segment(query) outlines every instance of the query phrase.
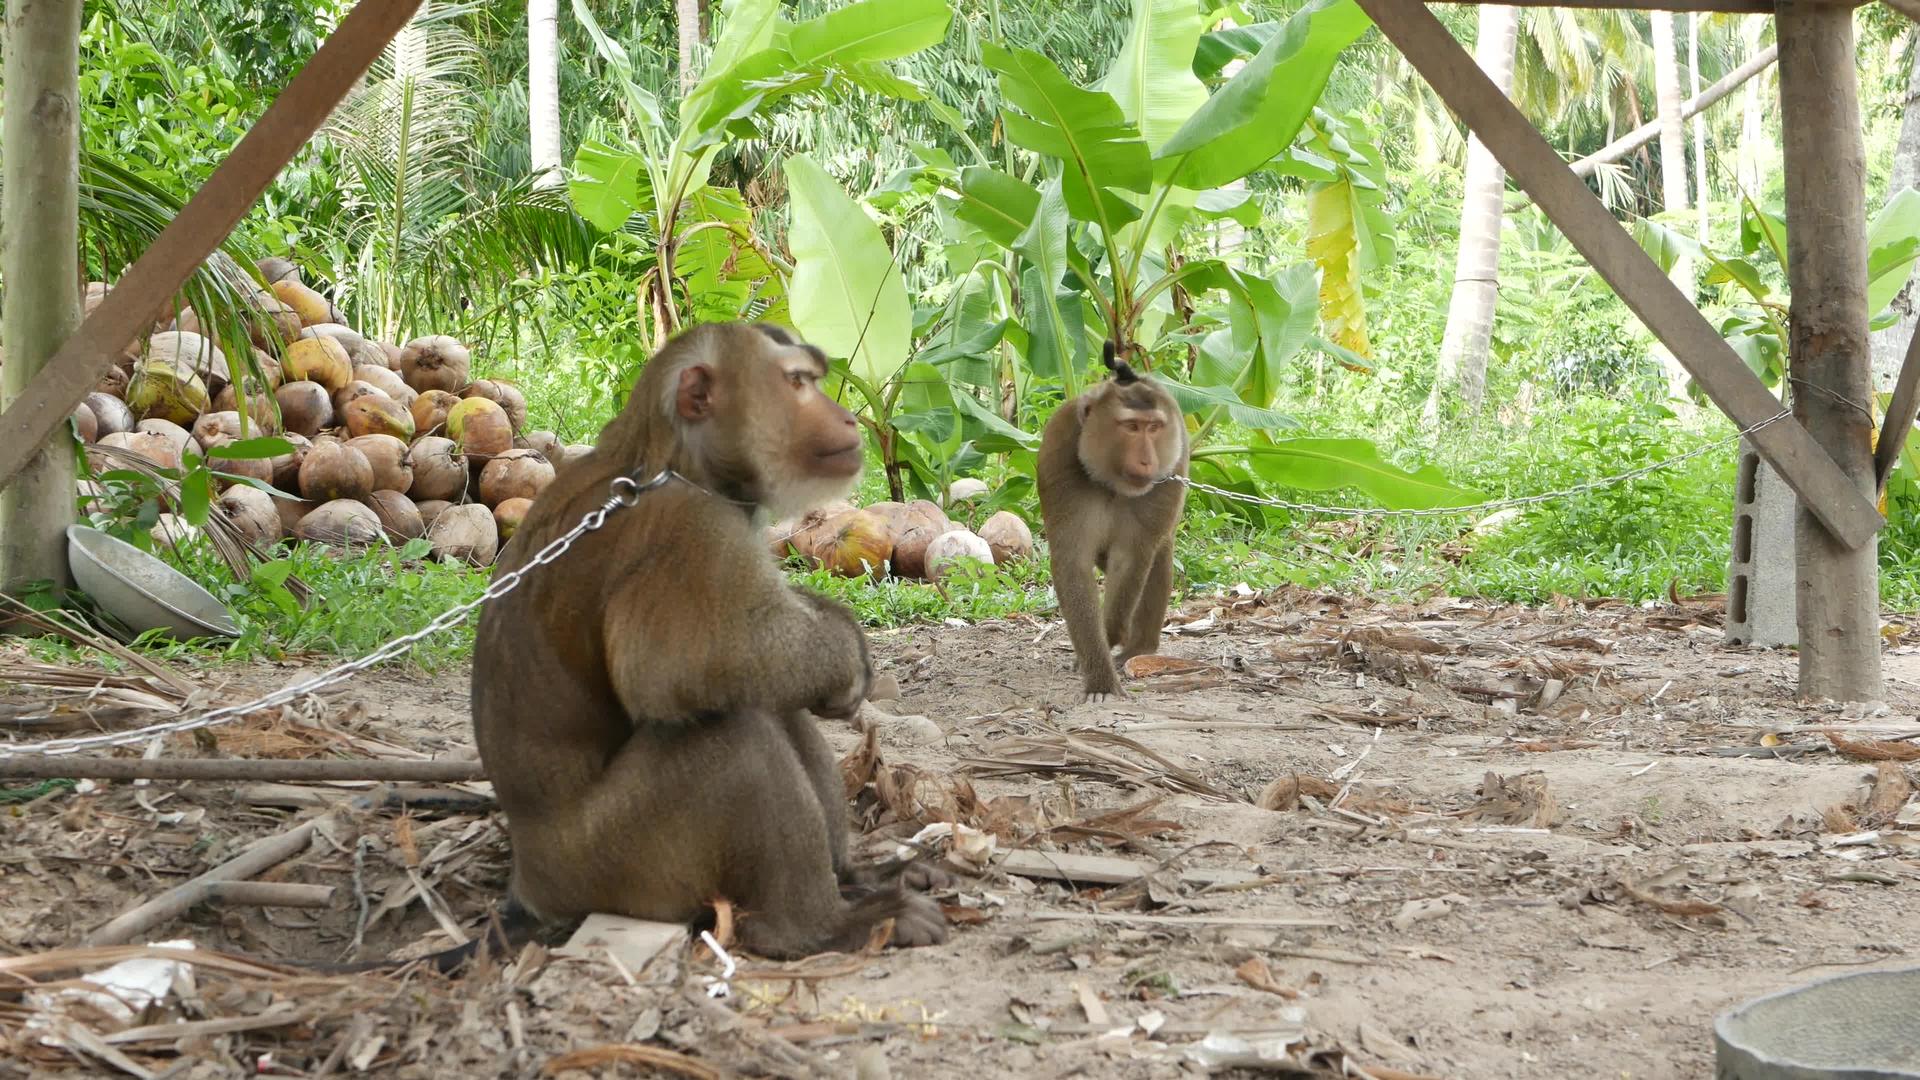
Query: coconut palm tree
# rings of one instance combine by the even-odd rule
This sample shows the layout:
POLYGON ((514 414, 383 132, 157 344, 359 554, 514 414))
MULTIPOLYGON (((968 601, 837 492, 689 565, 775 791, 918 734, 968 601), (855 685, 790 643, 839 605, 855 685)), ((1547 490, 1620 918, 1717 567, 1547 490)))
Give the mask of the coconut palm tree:
POLYGON ((528 85, 530 158, 535 182, 543 187, 564 182, 559 85, 558 0, 528 0, 528 85))

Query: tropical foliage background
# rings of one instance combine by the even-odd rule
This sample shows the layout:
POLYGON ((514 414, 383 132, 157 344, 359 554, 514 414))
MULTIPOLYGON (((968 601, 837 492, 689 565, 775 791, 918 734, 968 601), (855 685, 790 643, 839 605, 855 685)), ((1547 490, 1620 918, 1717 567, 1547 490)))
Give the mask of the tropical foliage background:
MULTIPOLYGON (((1099 373, 1099 343, 1110 336, 1177 391, 1196 437, 1195 477, 1229 490, 1321 503, 1417 509, 1549 491, 1675 456, 1732 431, 1556 230, 1480 156, 1458 124, 1350 0, 792 0, 605 5, 582 0, 431 0, 233 236, 233 259, 288 255, 359 325, 391 339, 450 332, 473 344, 479 369, 525 388, 540 427, 589 441, 662 339, 690 321, 751 316, 785 321, 838 358, 836 388, 872 435, 868 498, 926 496, 967 475, 990 485, 984 510, 1011 509, 1037 522, 1031 481, 1036 433, 1053 407, 1099 373)), ((1767 18, 1488 7, 1435 10, 1766 380, 1780 384, 1785 309, 1777 98, 1767 18), (1725 78, 1732 85, 1702 109, 1687 104, 1725 78)), ((1668 471, 1516 512, 1359 521, 1196 496, 1180 540, 1180 583, 1193 591, 1291 582, 1417 595, 1439 591, 1528 600, 1714 590, 1724 582, 1734 450, 1724 446, 1668 471)), ((102 1, 89 5, 83 40, 83 239, 90 276, 111 280, 201 182, 341 17, 345 0, 102 1)), ((1867 109, 1877 365, 1891 369, 1915 322, 1907 286, 1920 245, 1920 112, 1905 107, 1920 83, 1913 28, 1876 5, 1859 9, 1860 76, 1867 109)), ((333 567, 296 555, 301 575, 341 600, 296 614, 260 580, 228 585, 241 608, 278 618, 275 641, 354 649, 434 608, 367 597, 369 581, 454 598, 478 587, 455 573, 389 565, 333 567)), ((826 581, 876 622, 1044 607, 1044 569, 984 575, 966 590, 826 581)), ((1904 609, 1920 599, 1920 475, 1909 461, 1894 480, 1882 552, 1886 601, 1904 609)), ((216 307, 242 284, 212 268, 194 282, 195 307, 216 307)))

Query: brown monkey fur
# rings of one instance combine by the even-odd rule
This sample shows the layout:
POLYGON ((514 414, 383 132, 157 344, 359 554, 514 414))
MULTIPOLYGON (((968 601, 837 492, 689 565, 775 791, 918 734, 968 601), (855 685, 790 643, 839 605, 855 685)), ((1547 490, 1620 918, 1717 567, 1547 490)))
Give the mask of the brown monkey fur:
POLYGON ((739 941, 754 953, 779 958, 863 947, 877 925, 892 918, 895 945, 935 944, 946 939, 944 916, 933 901, 849 863, 845 797, 836 762, 813 717, 851 718, 873 678, 865 637, 844 606, 788 585, 761 541, 763 519, 795 514, 850 492, 861 468, 862 442, 853 417, 817 387, 828 368, 820 351, 771 326, 729 323, 697 326, 671 340, 647 365, 623 411, 605 427, 596 449, 561 472, 536 500, 497 571, 514 570, 606 500, 617 476, 646 480, 667 467, 683 476, 644 493, 554 562, 482 608, 473 662, 472 705, 477 747, 509 824, 513 899, 545 923, 602 912, 670 922, 692 922, 718 897, 736 905, 739 941))
POLYGON ((1168 390, 1114 358, 1112 343, 1107 343, 1104 360, 1115 375, 1061 406, 1045 426, 1038 460, 1037 485, 1056 595, 1073 645, 1087 701, 1123 695, 1113 647, 1120 647, 1117 663, 1158 650, 1172 582, 1172 536, 1184 508, 1185 485, 1167 479, 1187 474, 1190 447, 1182 413, 1168 390), (1105 574, 1104 593, 1095 578, 1096 567, 1105 574))

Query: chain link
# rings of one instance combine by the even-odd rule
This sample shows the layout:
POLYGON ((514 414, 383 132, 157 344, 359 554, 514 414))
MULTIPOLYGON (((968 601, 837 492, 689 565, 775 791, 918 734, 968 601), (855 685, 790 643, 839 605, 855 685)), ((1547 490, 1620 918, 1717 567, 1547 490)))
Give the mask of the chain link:
POLYGON ((642 495, 674 479, 684 479, 671 470, 664 470, 643 483, 628 476, 616 477, 610 484, 612 494, 602 505, 587 513, 572 530, 548 544, 518 569, 494 578, 480 597, 442 613, 418 631, 393 639, 369 654, 292 685, 244 703, 223 707, 203 714, 125 731, 57 739, 31 745, 0 746, 0 759, 26 755, 65 755, 82 751, 135 745, 156 737, 197 730, 236 720, 261 710, 283 705, 338 683, 400 653, 429 636, 456 625, 483 603, 516 589, 528 572, 557 560, 582 536, 602 527, 612 512, 634 506, 642 495))
POLYGON ((1398 509, 1320 505, 1252 495, 1220 488, 1181 476, 1170 477, 1162 482, 1179 482, 1191 489, 1241 502, 1307 513, 1358 518, 1379 517, 1423 518, 1479 513, 1551 502, 1618 484, 1675 466, 1728 445, 1791 415, 1791 409, 1783 409, 1778 413, 1724 438, 1669 459, 1563 489, 1466 505, 1416 509, 1398 509))

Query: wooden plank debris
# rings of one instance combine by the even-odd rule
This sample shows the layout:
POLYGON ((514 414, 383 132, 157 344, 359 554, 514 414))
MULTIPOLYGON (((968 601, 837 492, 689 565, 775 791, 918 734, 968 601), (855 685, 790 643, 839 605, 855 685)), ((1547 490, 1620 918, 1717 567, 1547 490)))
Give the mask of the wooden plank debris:
MULTIPOLYGON (((997 866, 1008 873, 1025 877, 1062 881, 1077 884, 1122 884, 1141 879, 1158 869, 1158 864, 1116 857, 1021 849, 1009 851, 995 860, 997 866)), ((1223 868, 1186 868, 1174 872, 1181 884, 1198 887, 1243 884, 1257 880, 1257 875, 1243 871, 1223 868)))
MULTIPOLYGON (((1778 414, 1781 404, 1544 139, 1515 105, 1495 86, 1421 0, 1357 0, 1361 7, 1457 115, 1461 118, 1650 330, 1669 348, 1718 407, 1743 428, 1778 414)), ((1753 433, 1754 445, 1839 542, 1856 549, 1868 542, 1885 523, 1881 515, 1805 428, 1787 418, 1753 433)))

